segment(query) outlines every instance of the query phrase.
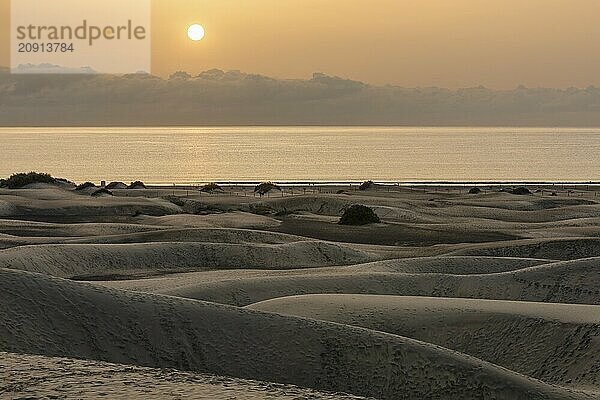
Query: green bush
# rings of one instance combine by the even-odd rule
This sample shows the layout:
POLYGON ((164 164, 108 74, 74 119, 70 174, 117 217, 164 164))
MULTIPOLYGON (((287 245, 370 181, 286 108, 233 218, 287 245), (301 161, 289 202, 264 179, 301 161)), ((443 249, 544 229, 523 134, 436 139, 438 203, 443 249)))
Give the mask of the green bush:
POLYGON ((469 194, 479 194, 481 193, 481 189, 477 187, 474 187, 469 190, 469 194))
POLYGON ((30 172, 28 173, 19 173, 11 175, 8 179, 4 180, 4 185, 10 189, 16 189, 21 188, 30 184, 37 183, 41 183, 54 184, 58 181, 49 174, 43 173, 30 172))
POLYGON ((380 219, 374 211, 370 208, 366 206, 362 205, 353 205, 347 208, 340 219, 339 224, 342 225, 365 225, 373 223, 381 223, 380 219))

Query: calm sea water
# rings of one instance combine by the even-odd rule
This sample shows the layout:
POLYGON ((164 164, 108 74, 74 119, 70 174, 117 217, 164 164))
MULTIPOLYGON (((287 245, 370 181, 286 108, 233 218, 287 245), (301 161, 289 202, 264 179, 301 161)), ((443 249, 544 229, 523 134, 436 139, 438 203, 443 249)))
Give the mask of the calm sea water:
POLYGON ((0 177, 19 171, 42 171, 77 181, 141 180, 152 183, 185 183, 215 181, 299 180, 324 181, 352 180, 411 181, 449 180, 472 181, 503 180, 585 181, 600 181, 600 129, 480 128, 281 127, 233 127, 229 128, 0 128, 1 157, 0 162, 0 177))

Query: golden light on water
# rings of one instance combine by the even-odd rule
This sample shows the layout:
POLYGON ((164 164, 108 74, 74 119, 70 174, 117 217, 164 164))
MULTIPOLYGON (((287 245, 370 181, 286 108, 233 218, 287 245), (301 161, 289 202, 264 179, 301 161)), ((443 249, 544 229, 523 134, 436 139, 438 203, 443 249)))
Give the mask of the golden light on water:
POLYGON ((188 27, 188 37, 193 41, 199 41, 203 39, 205 35, 205 31, 203 27, 199 24, 194 24, 188 27))

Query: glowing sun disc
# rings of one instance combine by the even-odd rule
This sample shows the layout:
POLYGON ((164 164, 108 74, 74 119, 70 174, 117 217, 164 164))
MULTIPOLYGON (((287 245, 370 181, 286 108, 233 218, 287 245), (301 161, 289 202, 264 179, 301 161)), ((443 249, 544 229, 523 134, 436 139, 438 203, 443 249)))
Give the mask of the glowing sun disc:
POLYGON ((192 24, 188 29, 188 36, 191 40, 195 41, 199 41, 203 39, 205 35, 205 31, 203 27, 201 25, 197 24, 192 24))

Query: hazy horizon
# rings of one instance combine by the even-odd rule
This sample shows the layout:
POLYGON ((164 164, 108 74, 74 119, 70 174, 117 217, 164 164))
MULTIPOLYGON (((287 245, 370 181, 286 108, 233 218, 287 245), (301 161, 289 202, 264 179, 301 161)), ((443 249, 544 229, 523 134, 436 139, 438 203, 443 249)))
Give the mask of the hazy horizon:
POLYGON ((209 70, 194 76, 180 72, 167 79, 147 74, 111 75, 43 75, 11 74, 5 69, 0 69, 0 126, 492 126, 589 127, 600 126, 600 89, 592 86, 582 89, 529 88, 522 86, 509 90, 493 90, 482 86, 455 90, 440 88, 405 88, 391 85, 377 86, 316 72, 310 79, 279 79, 236 71, 209 70))
MULTIPOLYGON (((592 0, 531 0, 526 2, 511 0, 482 2, 478 0, 458 0, 451 2, 436 0, 378 0, 367 3, 359 0, 346 0, 341 7, 338 3, 319 0, 289 0, 283 3, 275 0, 255 0, 251 4, 237 0, 173 0, 169 2, 154 0, 152 28, 152 73, 165 78, 177 70, 185 70, 194 75, 209 69, 238 70, 270 76, 279 79, 291 78, 304 79, 316 71, 376 85, 388 84, 405 87, 446 87, 453 89, 482 85, 494 89, 510 89, 518 86, 558 88, 600 86, 600 40, 600 27, 595 20, 600 13, 600 3, 592 0), (206 38, 197 44, 186 37, 187 25, 197 22, 206 27, 206 38)), ((8 65, 9 0, 0 0, 0 59, 0 65, 8 65)))

